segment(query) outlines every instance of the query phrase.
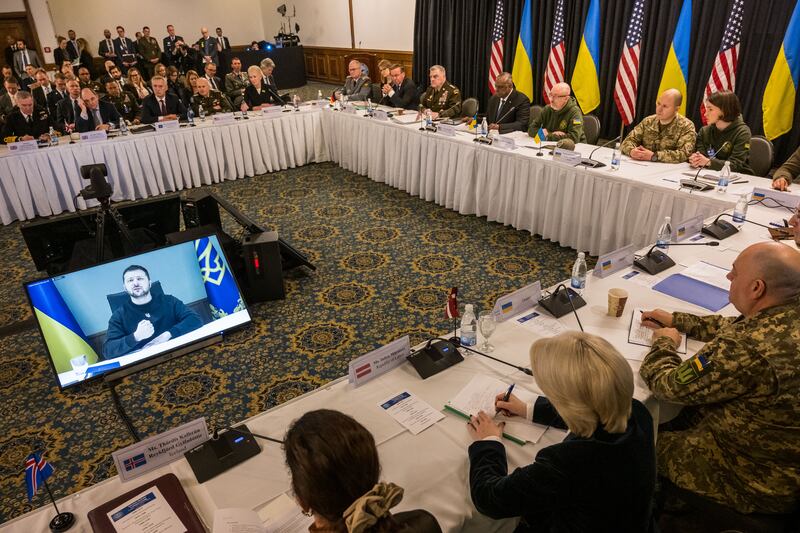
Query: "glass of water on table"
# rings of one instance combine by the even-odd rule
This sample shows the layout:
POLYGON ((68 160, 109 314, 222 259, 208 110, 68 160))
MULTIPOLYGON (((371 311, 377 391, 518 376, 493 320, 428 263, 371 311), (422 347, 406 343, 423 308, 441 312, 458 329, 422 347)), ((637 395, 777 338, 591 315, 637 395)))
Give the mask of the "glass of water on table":
POLYGON ((70 359, 70 363, 75 374, 76 380, 80 381, 84 379, 89 365, 86 355, 80 355, 70 359))
POLYGON ((480 311, 478 318, 478 327, 484 339, 484 342, 480 349, 486 352, 490 352, 494 350, 494 346, 489 343, 489 338, 494 332, 497 325, 493 311, 480 311))

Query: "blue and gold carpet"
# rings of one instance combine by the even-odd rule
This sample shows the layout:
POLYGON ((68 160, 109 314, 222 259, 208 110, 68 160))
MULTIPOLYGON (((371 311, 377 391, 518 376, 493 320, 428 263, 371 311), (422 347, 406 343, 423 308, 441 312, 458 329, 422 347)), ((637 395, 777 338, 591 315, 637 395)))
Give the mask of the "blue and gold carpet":
MULTIPOLYGON (((212 188, 260 223, 278 230, 281 236, 305 254, 319 269, 314 272, 293 271, 286 277, 287 299, 252 306, 253 324, 219 344, 125 378, 117 390, 140 435, 148 436, 201 416, 217 427, 246 418, 345 375, 349 360, 408 333, 413 344, 449 328, 442 311, 450 286, 458 286, 460 303, 475 303, 477 310, 490 309, 497 297, 538 279, 544 287, 568 276, 576 252, 523 232, 472 216, 464 216, 327 163, 225 183, 212 188)), ((57 498, 116 475, 110 453, 133 442, 113 406, 109 392, 100 385, 90 385, 81 390, 59 392, 37 329, 27 329, 2 339, 0 367, 0 523, 46 503, 43 493, 27 503, 22 462, 31 450, 43 449, 56 471, 49 484, 57 498)), ((30 317, 21 282, 38 277, 15 224, 0 228, 0 251, 6 275, 0 290, 0 327, 30 317)))

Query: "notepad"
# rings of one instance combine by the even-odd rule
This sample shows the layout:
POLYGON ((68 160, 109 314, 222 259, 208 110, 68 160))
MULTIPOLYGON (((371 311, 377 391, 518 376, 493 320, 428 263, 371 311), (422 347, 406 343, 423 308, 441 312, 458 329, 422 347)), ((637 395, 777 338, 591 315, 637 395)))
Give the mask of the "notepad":
POLYGON ((682 272, 668 277, 654 286, 653 289, 668 295, 699 306, 714 312, 718 312, 729 303, 729 293, 730 283, 726 277, 729 271, 706 262, 700 262, 692 265, 682 272))
MULTIPOLYGON (((642 308, 635 308, 633 311, 629 330, 628 343, 636 345, 647 346, 652 346, 652 337, 653 329, 646 327, 642 322, 642 308)), ((687 354, 687 336, 681 333, 681 342, 677 349, 677 353, 687 354)))

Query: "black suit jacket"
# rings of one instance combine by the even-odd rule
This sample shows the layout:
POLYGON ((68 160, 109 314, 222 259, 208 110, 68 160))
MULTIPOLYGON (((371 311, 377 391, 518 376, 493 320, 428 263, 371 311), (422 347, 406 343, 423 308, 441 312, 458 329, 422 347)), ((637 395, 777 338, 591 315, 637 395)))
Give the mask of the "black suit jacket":
POLYGON ((173 41, 169 36, 163 37, 163 46, 162 48, 168 64, 171 64, 173 60, 174 43, 178 41, 183 41, 183 37, 176 35, 173 41))
POLYGON ((115 50, 117 57, 117 62, 120 67, 123 68, 123 73, 127 72, 127 67, 122 67, 123 55, 127 54, 136 55, 137 53, 137 49, 134 41, 129 38, 125 37, 125 43, 127 52, 124 51, 122 45, 122 41, 119 36, 113 40, 115 50))
MULTIPOLYGON (((162 116, 159 104, 153 93, 142 100, 141 119, 141 123, 148 124, 158 122, 159 116, 162 116)), ((177 115, 181 118, 185 118, 186 114, 186 108, 179 98, 175 95, 167 93, 165 99, 166 115, 173 114, 177 115)))
POLYGON ((8 115, 0 137, 0 141, 4 144, 7 137, 19 137, 29 135, 37 139, 42 135, 49 132, 50 123, 48 114, 46 110, 34 104, 33 114, 32 112, 33 119, 32 123, 28 123, 18 108, 8 115))
POLYGON ((69 52, 67 50, 63 50, 59 47, 56 47, 54 51, 54 60, 56 66, 59 72, 64 61, 72 61, 69 52))
MULTIPOLYGON (((112 124, 117 127, 121 118, 116 108, 113 104, 101 100, 99 103, 99 109, 103 125, 104 124, 112 124)), ((87 119, 83 119, 79 114, 76 118, 76 128, 78 132, 86 132, 95 130, 98 125, 95 120, 93 113, 87 109, 87 119)))
POLYGON ((215 76, 213 78, 213 82, 216 86, 212 84, 212 78, 208 78, 205 74, 203 77, 209 80, 209 85, 211 86, 211 90, 215 90, 221 92, 225 92, 225 87, 224 83, 219 77, 215 76))
POLYGON ((417 110, 419 103, 419 95, 417 87, 411 79, 406 76, 399 88, 392 84, 395 93, 390 97, 385 94, 379 102, 384 105, 412 110, 417 110))
POLYGON ((64 98, 68 97, 67 93, 65 90, 63 96, 55 89, 49 93, 47 97, 47 106, 50 114, 51 122, 55 123, 57 116, 57 106, 60 101, 64 98))
POLYGON ((79 51, 75 42, 68 40, 67 43, 66 49, 70 57, 70 59, 77 59, 79 56, 79 51))
POLYGON ((221 37, 223 38, 216 37, 217 40, 220 45, 223 46, 223 50, 227 50, 230 49, 230 45, 229 40, 226 36, 221 37))
POLYGON ((285 104, 282 100, 277 98, 277 89, 275 86, 268 84, 264 78, 262 78, 262 91, 259 93, 252 84, 247 86, 244 93, 244 100, 250 108, 266 104, 276 104, 281 105, 285 104))
POLYGON ((42 87, 37 87, 31 91, 36 104, 49 112, 47 105, 47 98, 42 87))
POLYGON ((110 46, 104 38, 103 40, 99 41, 98 46, 98 55, 105 61, 111 59, 108 57, 106 57, 106 53, 113 52, 115 55, 116 53, 115 45, 112 39, 110 46))
POLYGON ((53 124, 56 129, 62 133, 66 131, 65 124, 71 124, 75 122, 74 104, 68 94, 66 97, 59 101, 56 105, 56 116, 54 124, 53 124))
POLYGON ((514 89, 507 99, 502 109, 498 109, 500 102, 500 98, 494 94, 489 100, 486 117, 488 124, 499 123, 499 133, 503 134, 515 131, 528 131, 530 115, 530 102, 527 96, 514 89))

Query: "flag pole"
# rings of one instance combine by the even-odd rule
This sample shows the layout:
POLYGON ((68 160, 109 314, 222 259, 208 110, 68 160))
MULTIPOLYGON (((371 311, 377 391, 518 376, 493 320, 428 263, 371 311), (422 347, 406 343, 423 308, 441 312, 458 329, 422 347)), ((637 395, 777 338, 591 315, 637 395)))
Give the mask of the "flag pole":
POLYGON ((621 120, 621 123, 619 141, 620 145, 621 145, 624 139, 624 131, 625 125, 624 120, 621 120))
POLYGON ((45 479, 42 482, 49 497, 54 507, 57 514, 50 522, 49 527, 52 532, 62 532, 71 528, 75 521, 73 513, 67 512, 60 512, 57 506, 56 501, 45 479))

